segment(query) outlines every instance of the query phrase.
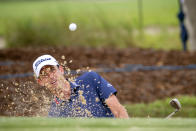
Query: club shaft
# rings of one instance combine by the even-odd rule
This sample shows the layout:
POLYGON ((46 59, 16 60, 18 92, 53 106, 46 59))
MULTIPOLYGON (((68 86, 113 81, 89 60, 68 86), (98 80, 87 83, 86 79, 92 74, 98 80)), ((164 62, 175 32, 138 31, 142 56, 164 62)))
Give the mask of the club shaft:
POLYGON ((175 111, 173 112, 166 117, 166 119, 168 119, 175 114, 175 111))
POLYGON ((178 110, 177 110, 173 112, 166 117, 166 119, 168 119, 173 116, 177 111, 178 113, 178 110))

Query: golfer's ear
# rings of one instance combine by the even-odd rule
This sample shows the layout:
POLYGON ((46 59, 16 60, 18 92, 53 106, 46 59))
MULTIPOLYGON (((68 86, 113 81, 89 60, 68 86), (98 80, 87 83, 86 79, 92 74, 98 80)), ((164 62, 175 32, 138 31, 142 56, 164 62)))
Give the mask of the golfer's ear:
POLYGON ((62 66, 60 64, 59 66, 59 70, 62 71, 60 72, 64 74, 64 70, 62 66))

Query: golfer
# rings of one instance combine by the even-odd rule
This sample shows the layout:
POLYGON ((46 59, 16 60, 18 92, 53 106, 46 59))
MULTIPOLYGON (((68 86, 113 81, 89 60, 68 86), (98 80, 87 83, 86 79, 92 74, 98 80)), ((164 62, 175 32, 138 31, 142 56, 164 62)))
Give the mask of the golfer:
POLYGON ((98 74, 95 72, 87 72, 76 78, 75 81, 71 81, 67 80, 64 76, 64 71, 63 67, 59 65, 55 58, 50 55, 42 55, 35 60, 33 64, 33 68, 37 81, 39 85, 45 87, 50 90, 54 97, 48 114, 50 118, 51 117, 108 117, 125 118, 129 118, 125 108, 120 104, 116 96, 117 91, 114 87, 98 74))

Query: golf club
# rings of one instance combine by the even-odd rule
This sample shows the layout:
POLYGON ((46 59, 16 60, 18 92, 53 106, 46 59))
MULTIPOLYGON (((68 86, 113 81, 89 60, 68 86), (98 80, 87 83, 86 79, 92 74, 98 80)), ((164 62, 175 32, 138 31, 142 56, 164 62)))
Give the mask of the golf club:
POLYGON ((181 105, 179 101, 177 101, 179 100, 175 98, 170 101, 170 104, 174 109, 175 107, 175 111, 168 115, 166 118, 167 119, 171 117, 177 112, 181 109, 181 105))

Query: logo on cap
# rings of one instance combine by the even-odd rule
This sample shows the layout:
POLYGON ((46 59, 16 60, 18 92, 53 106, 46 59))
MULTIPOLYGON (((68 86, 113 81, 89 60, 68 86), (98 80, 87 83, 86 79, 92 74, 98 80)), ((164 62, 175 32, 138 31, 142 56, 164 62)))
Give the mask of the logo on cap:
POLYGON ((39 65, 40 64, 45 61, 51 60, 51 58, 47 58, 39 60, 35 63, 36 70, 35 68, 36 71, 37 69, 37 68, 39 65))

